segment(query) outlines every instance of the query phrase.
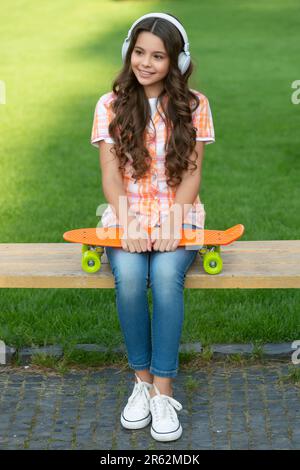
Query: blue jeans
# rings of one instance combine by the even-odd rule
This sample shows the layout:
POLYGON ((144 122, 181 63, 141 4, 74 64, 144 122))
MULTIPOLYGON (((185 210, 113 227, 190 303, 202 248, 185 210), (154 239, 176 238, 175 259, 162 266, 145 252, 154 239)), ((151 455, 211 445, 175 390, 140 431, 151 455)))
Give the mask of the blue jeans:
MULTIPOLYGON (((107 256, 115 279, 117 311, 126 346, 129 366, 135 370, 149 369, 150 373, 162 377, 176 377, 178 370, 180 340, 184 317, 184 287, 185 275, 191 265, 194 261, 199 249, 192 250, 179 247, 174 251, 164 252, 156 251, 137 253, 128 252, 120 248, 106 247, 107 256), (153 299, 152 332, 148 305, 147 292, 148 285, 151 288, 153 299)), ((183 228, 196 228, 188 224, 184 224, 183 228)))

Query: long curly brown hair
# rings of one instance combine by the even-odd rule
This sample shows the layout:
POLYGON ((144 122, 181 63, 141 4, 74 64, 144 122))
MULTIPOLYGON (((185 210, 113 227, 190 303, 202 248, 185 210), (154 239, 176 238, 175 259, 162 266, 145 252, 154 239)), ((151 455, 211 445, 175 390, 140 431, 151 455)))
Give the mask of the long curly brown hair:
POLYGON ((112 89, 116 97, 112 102, 112 109, 115 115, 109 126, 109 133, 115 142, 113 149, 119 159, 119 168, 122 172, 129 160, 134 170, 132 177, 136 180, 141 179, 150 168, 151 157, 145 145, 145 130, 151 117, 151 112, 149 103, 143 87, 138 81, 131 67, 131 55, 139 34, 143 31, 148 31, 158 36, 163 42, 170 60, 169 72, 164 79, 164 89, 157 98, 165 115, 160 114, 166 126, 167 134, 165 145, 165 171, 168 186, 177 187, 182 181, 182 172, 190 168, 189 164, 194 165, 195 170, 197 166, 190 157, 194 154, 198 157, 196 149, 196 130, 193 126, 192 119, 192 113, 200 104, 199 98, 188 87, 188 80, 194 68, 192 61, 183 75, 178 68, 178 55, 183 50, 184 42, 180 33, 174 25, 165 19, 153 17, 148 17, 138 23, 132 31, 131 40, 123 67, 119 74, 113 82, 112 89))

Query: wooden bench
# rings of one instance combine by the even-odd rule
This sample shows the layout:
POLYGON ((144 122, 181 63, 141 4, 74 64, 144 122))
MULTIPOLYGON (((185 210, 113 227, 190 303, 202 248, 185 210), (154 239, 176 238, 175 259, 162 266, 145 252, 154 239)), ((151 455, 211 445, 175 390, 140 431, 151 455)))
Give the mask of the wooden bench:
MULTIPOLYGON (((185 288, 300 288, 300 240, 286 240, 266 241, 237 241, 230 245, 222 247, 223 271, 216 275, 210 275, 204 272, 199 253, 186 275, 185 288)), ((86 274, 81 268, 81 244, 65 243, 18 243, 0 244, 0 288, 114 288, 114 279, 106 255, 102 255, 102 263, 101 270, 93 274, 86 274)))

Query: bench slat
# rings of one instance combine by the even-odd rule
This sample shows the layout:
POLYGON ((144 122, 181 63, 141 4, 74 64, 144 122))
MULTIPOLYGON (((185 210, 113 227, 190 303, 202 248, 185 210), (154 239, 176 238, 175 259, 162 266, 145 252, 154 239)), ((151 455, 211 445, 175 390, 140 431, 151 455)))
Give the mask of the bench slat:
MULTIPOLYGON (((217 275, 209 275, 204 272, 200 255, 197 255, 196 259, 186 275, 185 288, 300 288, 300 240, 265 240, 263 241, 237 241, 232 244, 221 248, 223 261, 223 272, 217 275)), ((114 279, 106 255, 102 256, 102 266, 99 272, 90 275, 81 270, 81 245, 73 243, 10 243, 8 244, 0 244, 0 287, 13 288, 114 288, 114 279)))

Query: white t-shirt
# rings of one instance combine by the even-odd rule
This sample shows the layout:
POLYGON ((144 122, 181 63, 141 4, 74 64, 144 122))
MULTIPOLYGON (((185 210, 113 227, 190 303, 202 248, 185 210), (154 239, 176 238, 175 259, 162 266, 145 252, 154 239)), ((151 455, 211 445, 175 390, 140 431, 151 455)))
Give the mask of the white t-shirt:
POLYGON ((151 110, 151 114, 152 120, 156 111, 156 106, 158 98, 156 97, 152 97, 154 98, 148 98, 148 99, 150 106, 151 110))

